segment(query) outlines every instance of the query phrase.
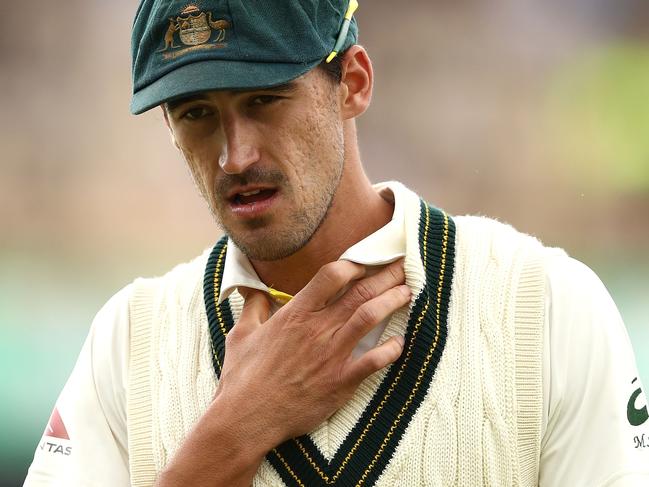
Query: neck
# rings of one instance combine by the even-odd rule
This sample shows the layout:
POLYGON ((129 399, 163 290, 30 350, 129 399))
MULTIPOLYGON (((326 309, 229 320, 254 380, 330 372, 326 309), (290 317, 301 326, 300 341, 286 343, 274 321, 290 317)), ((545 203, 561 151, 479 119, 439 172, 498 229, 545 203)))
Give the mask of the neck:
POLYGON ((346 129, 346 140, 354 142, 346 144, 345 163, 341 180, 327 215, 309 242, 297 252, 286 258, 274 261, 264 261, 250 260, 261 280, 274 288, 293 295, 305 286, 322 266, 337 259, 350 247, 387 224, 392 217, 393 209, 392 204, 383 199, 373 187, 363 170, 355 137, 355 129, 351 123, 346 129))

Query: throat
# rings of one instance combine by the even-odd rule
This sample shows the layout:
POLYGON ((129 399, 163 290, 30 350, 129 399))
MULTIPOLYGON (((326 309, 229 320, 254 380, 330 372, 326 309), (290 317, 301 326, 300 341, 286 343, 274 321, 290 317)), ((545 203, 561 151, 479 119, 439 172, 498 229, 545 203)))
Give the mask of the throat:
POLYGON ((295 253, 283 259, 271 261, 250 260, 259 278, 267 285, 282 292, 294 295, 302 289, 325 264, 338 260, 343 253, 350 247, 381 228, 390 221, 394 209, 393 204, 376 195, 379 203, 374 206, 371 211, 361 212, 363 217, 351 216, 348 208, 343 212, 338 214, 332 213, 318 229, 311 240, 303 247, 295 253))

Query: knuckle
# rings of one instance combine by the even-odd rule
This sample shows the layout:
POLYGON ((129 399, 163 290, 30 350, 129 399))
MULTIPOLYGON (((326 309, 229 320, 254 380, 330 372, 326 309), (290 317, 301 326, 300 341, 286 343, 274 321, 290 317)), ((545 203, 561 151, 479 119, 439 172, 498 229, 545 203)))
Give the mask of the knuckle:
POLYGON ((335 392, 335 395, 339 398, 337 402, 342 403, 346 402, 345 398, 349 398, 357 386, 357 379, 347 369, 346 364, 341 365, 337 369, 330 379, 330 384, 335 392))
POLYGON ((338 261, 325 264, 318 272, 321 278, 329 282, 334 284, 340 282, 344 277, 343 270, 338 261))
POLYGON ((286 305, 279 310, 276 314, 279 316, 286 315, 282 317, 283 321, 300 321, 304 319, 306 312, 300 304, 296 301, 291 301, 286 305))
POLYGON ((236 331, 236 326, 230 330, 226 336, 225 341, 225 343, 226 349, 232 346, 237 344, 240 340, 239 337, 240 333, 236 331))
POLYGON ((307 314, 305 310, 298 306, 291 306, 291 308, 279 310, 284 312, 280 314, 278 311, 277 316, 280 325, 291 327, 301 327, 304 322, 308 321, 307 314))
POLYGON ((301 308, 297 307, 294 309, 290 309, 284 314, 278 317, 278 323, 279 327, 307 341, 316 341, 324 332, 325 327, 322 324, 326 317, 319 313, 309 312, 301 308))
POLYGON ((400 262, 397 265, 393 264, 389 266, 388 267, 388 271, 393 280, 397 282, 402 282, 405 277, 405 275, 403 267, 400 262))
POLYGON ((370 300, 375 296, 375 292, 373 288, 369 282, 365 281, 360 281, 354 285, 352 289, 354 294, 359 297, 361 302, 366 302, 370 300))
POLYGON ((376 324, 378 321, 378 317, 376 312, 374 308, 367 303, 362 305, 357 309, 356 314, 357 319, 359 320, 361 324, 366 325, 376 324))

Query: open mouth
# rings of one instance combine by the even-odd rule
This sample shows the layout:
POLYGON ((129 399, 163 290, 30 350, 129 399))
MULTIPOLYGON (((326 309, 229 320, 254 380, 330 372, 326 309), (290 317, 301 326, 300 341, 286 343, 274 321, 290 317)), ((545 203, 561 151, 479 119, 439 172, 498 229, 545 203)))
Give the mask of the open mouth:
POLYGON ((257 187, 250 185, 249 186, 236 188, 226 197, 229 202, 230 211, 238 218, 251 219, 262 217, 274 207, 280 194, 279 188, 273 187, 257 187))
POLYGON ((236 205, 247 205, 259 202, 270 199, 276 194, 277 190, 272 188, 266 189, 256 189, 248 191, 236 193, 233 197, 230 198, 230 201, 236 205))

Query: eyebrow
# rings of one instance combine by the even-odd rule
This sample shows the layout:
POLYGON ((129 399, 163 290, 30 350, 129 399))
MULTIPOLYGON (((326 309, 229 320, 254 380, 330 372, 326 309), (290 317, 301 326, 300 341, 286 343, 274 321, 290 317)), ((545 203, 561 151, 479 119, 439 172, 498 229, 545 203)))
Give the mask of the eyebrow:
MULTIPOLYGON (((258 92, 282 94, 290 93, 295 91, 297 87, 297 83, 294 81, 289 81, 289 82, 266 88, 261 88, 251 89, 247 88, 243 89, 227 90, 233 93, 248 93, 246 92, 254 93, 258 92)), ((183 104, 195 101, 202 101, 207 100, 207 95, 201 93, 197 94, 185 96, 165 102, 166 111, 172 111, 183 104)))
POLYGON ((208 98, 200 93, 195 95, 191 95, 178 98, 165 102, 165 106, 167 111, 172 111, 179 106, 194 101, 206 100, 208 98))

